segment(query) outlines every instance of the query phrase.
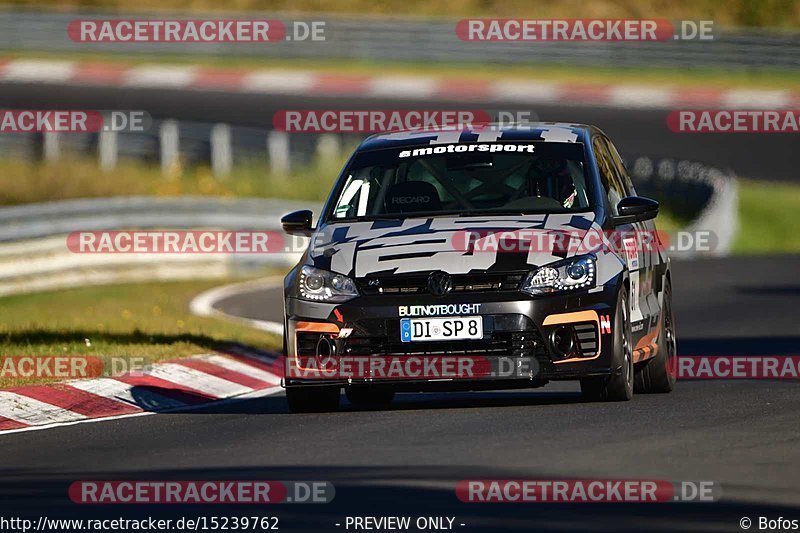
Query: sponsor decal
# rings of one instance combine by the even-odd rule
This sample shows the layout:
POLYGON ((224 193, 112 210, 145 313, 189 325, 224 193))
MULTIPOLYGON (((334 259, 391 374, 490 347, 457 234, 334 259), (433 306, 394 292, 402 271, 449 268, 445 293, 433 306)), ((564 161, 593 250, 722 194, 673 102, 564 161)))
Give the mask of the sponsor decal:
POLYGON ((430 203, 431 199, 430 196, 424 195, 418 196, 398 196, 392 197, 391 202, 393 204, 425 204, 430 203))
POLYGON ((603 315, 599 315, 601 334, 609 334, 612 332, 610 315, 607 314, 603 315))
POLYGON ((627 238, 623 240, 623 246, 625 251, 627 264, 630 271, 638 270, 639 266, 638 253, 637 240, 632 238, 628 239, 627 238))
POLYGON ((638 250, 636 239, 631 238, 627 238, 622 241, 625 252, 625 257, 629 272, 630 290, 629 303, 630 320, 632 324, 643 320, 643 315, 639 306, 640 294, 641 291, 640 282, 639 261, 638 250))
POLYGON ((535 149, 535 144, 512 144, 490 143, 472 144, 463 143, 459 144, 444 144, 433 147, 418 148, 411 150, 404 150, 399 153, 400 158, 416 157, 449 153, 480 152, 518 152, 533 153, 535 149))
POLYGON ((405 317, 430 316, 455 315, 463 315, 476 314, 480 313, 481 304, 477 303, 472 304, 466 303, 461 304, 444 304, 434 305, 412 306, 398 306, 398 316, 405 317))

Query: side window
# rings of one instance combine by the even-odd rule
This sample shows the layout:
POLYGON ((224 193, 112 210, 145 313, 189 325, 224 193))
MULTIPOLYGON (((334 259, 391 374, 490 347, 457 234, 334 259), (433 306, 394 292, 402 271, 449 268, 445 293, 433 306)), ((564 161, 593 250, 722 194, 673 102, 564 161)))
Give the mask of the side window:
POLYGON ((622 198, 626 196, 625 190, 620 177, 607 148, 602 138, 598 136, 593 139, 593 147, 602 183, 607 193, 611 211, 613 215, 617 216, 617 205, 622 198))
POLYGON ((627 196, 635 196, 636 192, 632 182, 622 159, 613 143, 609 139, 605 138, 604 140, 608 147, 608 150, 617 173, 621 178, 627 196))

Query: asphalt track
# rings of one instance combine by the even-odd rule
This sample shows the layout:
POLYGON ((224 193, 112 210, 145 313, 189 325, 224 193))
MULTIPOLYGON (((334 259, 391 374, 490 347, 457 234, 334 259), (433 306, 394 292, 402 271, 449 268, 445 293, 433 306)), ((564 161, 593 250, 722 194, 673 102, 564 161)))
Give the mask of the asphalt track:
MULTIPOLYGON (((65 497, 67 485, 77 479, 243 479, 328 480, 337 486, 333 504, 259 507, 254 514, 276 514, 286 530, 335 531, 347 515, 455 516, 462 530, 738 531, 740 517, 800 518, 800 400, 796 382, 750 380, 742 381, 682 381, 673 395, 635 396, 631 403, 584 404, 571 383, 522 392, 419 395, 401 395, 390 410, 375 412, 356 411, 348 406, 334 414, 289 415, 282 395, 234 403, 197 412, 101 422, 0 437, 0 508, 5 514, 107 516, 247 515, 255 512, 249 507, 199 509, 195 507, 76 506, 65 497), (724 496, 716 503, 616 504, 470 504, 457 501, 453 489, 458 480, 476 478, 586 478, 590 477, 718 481, 724 496)), ((680 354, 797 354, 800 256, 699 261, 674 263, 675 298, 680 354)), ((279 291, 269 290, 229 298, 218 303, 224 310, 258 319, 280 319, 279 291)))
MULTIPOLYGON (((629 403, 591 404, 582 402, 575 385, 565 384, 530 391, 399 396, 391 410, 359 412, 346 405, 341 413, 290 415, 282 395, 232 403, 191 412, 101 422, 0 436, 0 516, 169 517, 214 514, 218 516, 277 515, 284 530, 336 531, 347 515, 456 516, 457 530, 739 531, 740 517, 800 518, 800 399, 797 381, 682 381, 673 395, 637 396, 629 403), (66 487, 77 479, 239 479, 328 480, 336 485, 336 499, 328 505, 282 505, 274 507, 78 506, 67 500, 66 487), (590 477, 717 481, 724 495, 717 503, 624 504, 466 504, 456 499, 453 488, 458 480, 476 478, 586 478, 590 477)), ((797 355, 800 256, 700 260, 674 264, 674 290, 680 353, 688 355, 797 355)), ((797 142, 789 135, 675 135, 664 128, 665 111, 629 111, 605 108, 542 106, 534 109, 542 119, 598 123, 629 153, 661 154, 704 161, 754 178, 796 180, 792 155, 797 142)), ((5 107, 147 109, 152 115, 267 126, 274 109, 329 107, 365 108, 359 99, 276 97, 260 95, 80 88, 0 84, 0 99, 5 107)), ((281 320, 280 293, 272 290, 231 297, 218 304, 224 311, 256 319, 281 320)), ((375 107, 414 106, 415 102, 373 101, 375 107)), ((428 102, 430 109, 444 103, 428 102)))
POLYGON ((797 166, 792 156, 797 150, 796 136, 791 134, 695 134, 673 133, 666 126, 667 110, 627 109, 608 107, 544 105, 496 101, 489 103, 460 93, 455 101, 383 99, 379 98, 298 96, 213 92, 198 90, 177 90, 91 87, 79 87, 54 84, 31 84, 0 82, 0 105, 7 108, 48 109, 115 109, 146 110, 155 118, 172 118, 192 121, 221 122, 246 126, 271 127, 273 114, 278 110, 293 109, 479 109, 493 114, 500 110, 529 112, 531 119, 595 124, 607 132, 624 154, 677 157, 709 164, 724 170, 732 169, 741 176, 758 179, 790 181, 798 180, 797 166))

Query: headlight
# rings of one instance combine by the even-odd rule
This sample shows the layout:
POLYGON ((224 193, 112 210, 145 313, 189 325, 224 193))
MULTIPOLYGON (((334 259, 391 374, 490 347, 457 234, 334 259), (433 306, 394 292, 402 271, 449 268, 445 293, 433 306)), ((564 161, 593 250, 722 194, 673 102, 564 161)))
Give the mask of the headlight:
POLYGON ((300 271, 298 292, 299 298, 307 300, 337 303, 347 301, 359 295, 354 281, 348 277, 335 273, 319 269, 309 266, 303 266, 300 271))
POLYGON ((542 267, 529 273, 521 285, 520 290, 532 295, 550 294, 594 287, 596 280, 595 256, 588 255, 542 267))

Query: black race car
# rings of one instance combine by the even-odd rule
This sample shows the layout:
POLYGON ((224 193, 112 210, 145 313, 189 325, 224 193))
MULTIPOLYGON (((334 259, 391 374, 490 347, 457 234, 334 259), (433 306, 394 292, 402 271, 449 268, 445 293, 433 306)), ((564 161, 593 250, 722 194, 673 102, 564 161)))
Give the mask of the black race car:
POLYGON ((281 219, 286 232, 312 238, 306 252, 285 279, 284 384, 291 411, 336 410, 343 387, 350 402, 360 406, 387 405, 398 391, 476 390, 542 386, 552 380, 579 380, 584 397, 593 400, 629 400, 637 392, 670 392, 674 386, 675 337, 669 260, 654 223, 659 203, 638 196, 616 148, 600 129, 588 125, 537 123, 521 126, 493 126, 379 134, 367 138, 349 158, 314 228, 311 211, 296 211, 281 219))

